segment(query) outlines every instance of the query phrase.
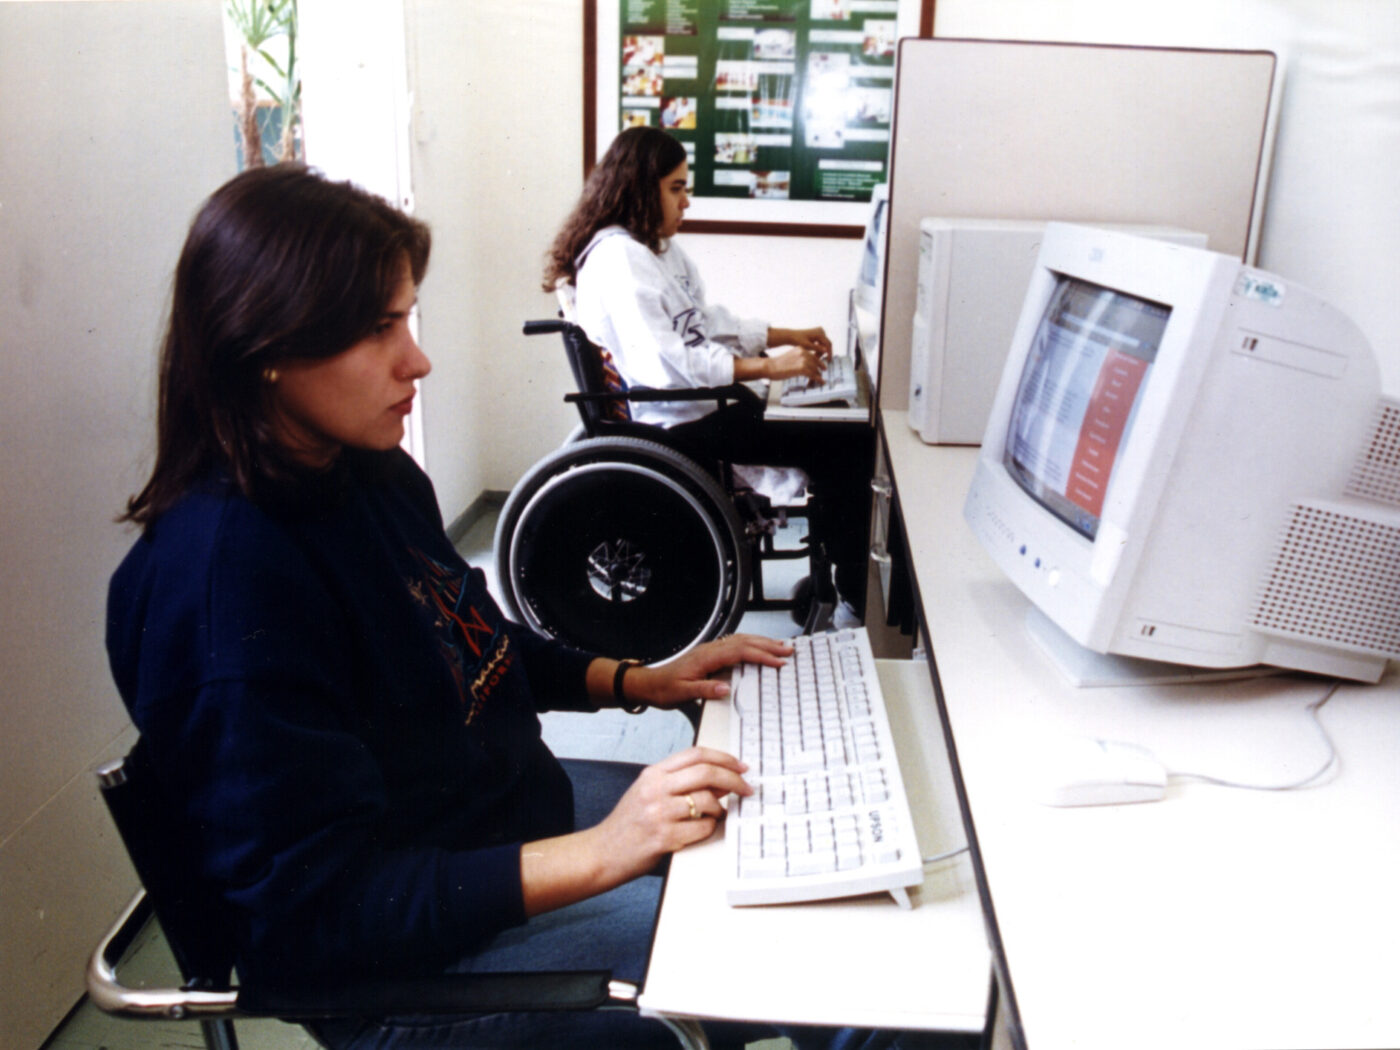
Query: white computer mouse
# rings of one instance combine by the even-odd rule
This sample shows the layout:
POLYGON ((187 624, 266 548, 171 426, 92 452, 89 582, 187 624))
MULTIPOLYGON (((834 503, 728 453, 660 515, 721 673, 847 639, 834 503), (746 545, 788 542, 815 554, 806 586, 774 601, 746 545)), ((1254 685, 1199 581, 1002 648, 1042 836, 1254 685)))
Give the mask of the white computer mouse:
POLYGON ((1093 738, 1072 738, 1048 745, 1040 755, 1039 784, 1039 800, 1046 805, 1059 806, 1109 805, 1160 800, 1165 795, 1167 772, 1163 764, 1147 749, 1130 743, 1093 738))

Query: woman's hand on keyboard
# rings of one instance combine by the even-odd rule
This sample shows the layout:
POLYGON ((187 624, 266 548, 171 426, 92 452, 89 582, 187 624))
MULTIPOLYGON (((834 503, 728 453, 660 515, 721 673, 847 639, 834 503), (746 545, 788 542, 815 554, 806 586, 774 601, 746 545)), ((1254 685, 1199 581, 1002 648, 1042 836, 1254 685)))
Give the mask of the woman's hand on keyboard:
POLYGON ((601 823, 572 833, 523 844, 520 855, 522 894, 526 915, 535 915, 598 894, 651 871, 664 856, 709 837, 725 811, 721 800, 733 792, 746 797, 753 792, 741 775, 748 767, 734 756, 712 748, 692 747, 644 769, 601 823))
POLYGON ((832 344, 824 329, 819 326, 805 329, 769 328, 766 342, 769 348, 791 345, 803 350, 813 351, 823 357, 830 357, 833 352, 832 344))
POLYGON ((642 700, 652 706, 668 708, 696 699, 716 699, 728 695, 728 683, 708 677, 716 672, 743 662, 780 667, 793 652, 791 642, 749 634, 736 634, 704 644, 666 663, 648 667, 638 667, 627 674, 625 684, 628 700, 642 700))
POLYGON ((760 373, 757 377, 777 381, 803 375, 813 382, 821 382, 828 358, 816 350, 792 349, 779 354, 763 358, 743 359, 736 360, 736 381, 745 370, 739 367, 742 362, 752 362, 760 373))
POLYGON ((732 755, 707 747, 691 747, 643 770, 612 811, 595 829, 624 880, 651 870, 663 856, 709 837, 725 812, 723 798, 732 793, 747 796, 753 792, 741 775, 748 767, 732 755))

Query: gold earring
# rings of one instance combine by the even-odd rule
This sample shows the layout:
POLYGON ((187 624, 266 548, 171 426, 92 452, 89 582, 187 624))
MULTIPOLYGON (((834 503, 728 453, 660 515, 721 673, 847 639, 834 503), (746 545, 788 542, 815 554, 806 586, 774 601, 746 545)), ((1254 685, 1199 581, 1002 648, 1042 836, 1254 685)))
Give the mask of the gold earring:
POLYGON ((267 367, 262 372, 262 378, 265 383, 270 384, 276 384, 280 378, 280 374, 274 367, 267 367))

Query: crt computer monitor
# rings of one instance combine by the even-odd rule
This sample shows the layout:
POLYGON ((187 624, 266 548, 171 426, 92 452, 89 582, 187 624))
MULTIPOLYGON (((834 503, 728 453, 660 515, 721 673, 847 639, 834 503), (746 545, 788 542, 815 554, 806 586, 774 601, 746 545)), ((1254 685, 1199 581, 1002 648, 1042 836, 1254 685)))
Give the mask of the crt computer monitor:
POLYGON ((992 559, 1027 596, 1065 648, 1188 668, 1219 669, 1266 665, 1374 682, 1400 651, 1400 402, 1381 396, 1378 365, 1364 336, 1343 314, 1307 290, 1218 253, 1087 227, 1053 224, 1046 231, 988 422, 963 514, 992 559))
POLYGON ((867 370, 872 375, 876 375, 879 350, 879 341, 886 259, 888 204, 888 184, 882 183, 874 187, 864 233, 859 268, 851 302, 851 336, 858 337, 862 356, 867 370))

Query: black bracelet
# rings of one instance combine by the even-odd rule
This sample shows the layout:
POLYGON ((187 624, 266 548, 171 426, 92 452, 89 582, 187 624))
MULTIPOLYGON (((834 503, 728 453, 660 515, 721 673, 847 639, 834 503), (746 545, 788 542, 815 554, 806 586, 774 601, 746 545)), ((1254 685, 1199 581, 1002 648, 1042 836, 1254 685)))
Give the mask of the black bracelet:
POLYGON ((635 659, 622 659, 618 664, 613 681, 613 695, 619 707, 624 711, 630 714, 638 714, 646 710, 648 705, 644 702, 628 703, 624 694, 624 677, 627 671, 633 666, 640 665, 640 661, 635 659))

